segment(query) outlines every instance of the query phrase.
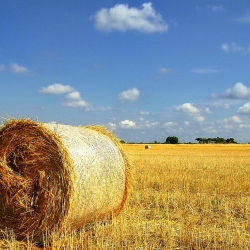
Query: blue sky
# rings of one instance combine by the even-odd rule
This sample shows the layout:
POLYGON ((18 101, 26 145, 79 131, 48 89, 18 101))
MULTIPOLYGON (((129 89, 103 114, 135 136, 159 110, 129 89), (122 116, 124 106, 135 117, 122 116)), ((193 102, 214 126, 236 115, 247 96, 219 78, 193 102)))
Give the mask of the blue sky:
POLYGON ((28 117, 43 122, 54 122, 73 125, 89 125, 93 124, 104 125, 114 132, 119 138, 129 142, 150 142, 155 141, 164 142, 167 136, 177 136, 181 142, 195 142, 196 137, 232 137, 239 142, 250 142, 250 2, 246 0, 237 1, 217 0, 202 1, 198 0, 178 0, 130 1, 98 0, 94 1, 66 0, 42 1, 14 0, 8 1, 0 0, 0 112, 1 120, 7 117, 28 117))

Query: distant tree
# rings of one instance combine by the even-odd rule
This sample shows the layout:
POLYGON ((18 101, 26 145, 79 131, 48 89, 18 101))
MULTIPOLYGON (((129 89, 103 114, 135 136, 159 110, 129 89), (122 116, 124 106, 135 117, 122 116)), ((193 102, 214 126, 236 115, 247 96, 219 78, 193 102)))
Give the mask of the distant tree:
POLYGON ((223 138, 217 137, 217 143, 224 143, 225 141, 225 139, 223 138))
POLYGON ((230 139, 226 139, 226 143, 238 143, 233 139, 235 138, 228 138, 230 139))
POLYGON ((120 143, 125 144, 123 143, 127 143, 123 140, 120 140, 120 143))
POLYGON ((179 140, 178 141, 178 137, 174 136, 168 136, 166 139, 166 143, 169 144, 178 144, 179 140))
POLYGON ((204 143, 204 139, 200 137, 199 137, 194 140, 198 141, 200 143, 204 143))
POLYGON ((203 139, 203 143, 208 144, 210 142, 208 138, 203 138, 202 141, 203 139))
POLYGON ((237 143, 234 139, 234 138, 225 139, 221 137, 211 138, 203 138, 199 137, 194 140, 196 140, 200 143, 206 143, 204 144, 213 143, 219 144, 228 143, 237 143))

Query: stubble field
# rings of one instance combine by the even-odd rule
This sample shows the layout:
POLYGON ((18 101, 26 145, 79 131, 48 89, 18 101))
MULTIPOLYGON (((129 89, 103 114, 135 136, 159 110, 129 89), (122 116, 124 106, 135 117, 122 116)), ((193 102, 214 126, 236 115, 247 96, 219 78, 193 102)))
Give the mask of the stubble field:
MULTIPOLYGON (((162 249, 250 249, 250 145, 152 145, 152 149, 144 149, 144 145, 127 144, 123 146, 133 163, 130 197, 120 215, 101 223, 92 223, 82 231, 59 236, 54 234, 51 249, 135 249, 139 250, 162 249)), ((12 240, 3 243, 8 249, 22 249, 20 244, 12 240)), ((25 247, 32 249, 31 245, 25 247)))

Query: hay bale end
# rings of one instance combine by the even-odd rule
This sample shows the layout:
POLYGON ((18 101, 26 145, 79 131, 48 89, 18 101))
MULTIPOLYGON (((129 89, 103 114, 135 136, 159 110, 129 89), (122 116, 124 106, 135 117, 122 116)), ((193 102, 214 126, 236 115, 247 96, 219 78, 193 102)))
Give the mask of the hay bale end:
POLYGON ((73 230, 81 228, 88 222, 112 213, 118 214, 122 208, 127 197, 130 175, 130 166, 128 158, 124 152, 118 139, 110 132, 99 126, 79 127, 57 124, 44 124, 27 119, 11 119, 3 124, 0 130, 0 225, 1 231, 12 230, 20 241, 31 235, 34 240, 40 240, 42 235, 55 229, 59 231, 66 227, 73 230))

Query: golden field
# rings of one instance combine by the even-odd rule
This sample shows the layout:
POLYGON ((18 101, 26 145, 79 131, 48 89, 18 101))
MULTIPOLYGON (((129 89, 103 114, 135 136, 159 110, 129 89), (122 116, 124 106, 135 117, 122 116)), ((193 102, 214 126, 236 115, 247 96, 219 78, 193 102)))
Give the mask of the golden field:
MULTIPOLYGON (((125 144, 124 147, 133 163, 130 197, 120 215, 104 222, 89 224, 83 231, 62 235, 53 235, 52 245, 49 249, 113 249, 117 250, 122 249, 148 250, 155 249, 250 249, 250 145, 181 145, 152 144, 152 149, 145 149, 143 144, 125 144)), ((22 245, 17 242, 11 238, 1 241, 0 249, 23 249, 22 245)), ((27 244, 24 249, 34 249, 33 245, 27 244)), ((45 246, 49 244, 45 240, 45 246)))

